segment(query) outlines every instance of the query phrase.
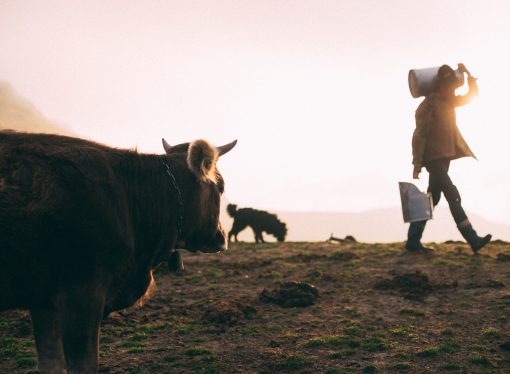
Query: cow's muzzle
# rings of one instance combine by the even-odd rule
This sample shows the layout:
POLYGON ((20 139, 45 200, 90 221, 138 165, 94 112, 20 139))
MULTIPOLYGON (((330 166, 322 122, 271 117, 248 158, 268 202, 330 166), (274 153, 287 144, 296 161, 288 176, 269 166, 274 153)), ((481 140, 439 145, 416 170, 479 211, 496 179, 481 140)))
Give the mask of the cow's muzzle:
POLYGON ((179 242, 178 243, 178 248, 183 248, 192 252, 217 253, 228 249, 228 244, 226 236, 222 230, 218 231, 213 240, 195 240, 191 239, 179 242))

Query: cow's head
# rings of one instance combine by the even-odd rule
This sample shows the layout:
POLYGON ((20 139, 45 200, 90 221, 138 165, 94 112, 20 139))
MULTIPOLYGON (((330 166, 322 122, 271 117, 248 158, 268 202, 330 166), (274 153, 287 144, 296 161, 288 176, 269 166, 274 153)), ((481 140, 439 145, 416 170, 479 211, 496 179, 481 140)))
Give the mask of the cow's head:
POLYGON ((180 188, 185 190, 183 194, 183 216, 182 235, 178 244, 179 248, 184 248, 191 251, 200 251, 210 253, 227 250, 227 237, 219 221, 221 196, 224 191, 224 181, 216 166, 218 158, 228 152, 236 145, 237 140, 220 147, 216 147, 203 140, 199 140, 189 143, 171 146, 163 139, 163 144, 165 151, 168 155, 181 155, 186 160, 187 182, 180 188))
POLYGON ((277 239, 278 242, 282 242, 286 240, 285 239, 287 234, 287 228, 285 223, 279 223, 275 229, 275 230, 274 234, 277 239))

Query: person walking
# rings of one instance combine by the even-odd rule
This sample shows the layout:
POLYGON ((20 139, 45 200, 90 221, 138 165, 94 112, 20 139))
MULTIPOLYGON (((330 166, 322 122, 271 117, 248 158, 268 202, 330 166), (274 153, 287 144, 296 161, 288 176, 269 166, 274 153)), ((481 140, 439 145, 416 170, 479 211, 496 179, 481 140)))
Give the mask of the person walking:
MULTIPOLYGON (((475 77, 473 77, 463 64, 458 64, 459 70, 467 75, 469 90, 467 94, 462 96, 455 95, 455 91, 460 85, 455 72, 449 65, 443 65, 439 68, 437 76, 438 83, 435 91, 425 97, 418 107, 415 114, 416 124, 412 139, 413 161, 413 178, 418 179, 423 166, 429 172, 429 181, 428 192, 432 193, 433 205, 437 205, 443 192, 449 206, 450 210, 460 232, 475 254, 491 240, 491 234, 482 237, 478 236, 467 216, 461 204, 461 198, 458 190, 451 180, 448 174, 450 163, 453 160, 464 157, 471 157, 476 158, 459 131, 457 126, 455 108, 469 103, 473 97, 478 94, 478 88, 475 77)), ((407 240, 405 248, 410 251, 417 251, 430 250, 420 243, 427 220, 410 223, 407 240)))

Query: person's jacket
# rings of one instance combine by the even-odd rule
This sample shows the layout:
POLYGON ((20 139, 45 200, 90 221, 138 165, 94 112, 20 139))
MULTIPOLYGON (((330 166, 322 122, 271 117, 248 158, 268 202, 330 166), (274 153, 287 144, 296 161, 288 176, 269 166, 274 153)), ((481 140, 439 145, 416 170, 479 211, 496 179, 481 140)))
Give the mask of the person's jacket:
POLYGON ((451 160, 463 157, 471 157, 476 158, 474 154, 471 150, 462 136, 457 126, 455 108, 467 104, 473 96, 478 94, 478 89, 475 78, 468 77, 469 92, 465 95, 461 96, 452 95, 451 98, 447 98, 437 93, 433 93, 427 96, 418 107, 415 114, 416 122, 416 128, 414 131, 412 142, 413 156, 413 164, 416 171, 418 171, 430 161, 441 159, 446 159, 451 160))

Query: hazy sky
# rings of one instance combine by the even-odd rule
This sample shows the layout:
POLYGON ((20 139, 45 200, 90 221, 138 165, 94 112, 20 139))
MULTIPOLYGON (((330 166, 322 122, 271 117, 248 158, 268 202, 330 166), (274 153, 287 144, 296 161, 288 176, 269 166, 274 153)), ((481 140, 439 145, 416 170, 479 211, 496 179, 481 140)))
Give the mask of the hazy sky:
MULTIPOLYGON (((458 112, 458 125, 480 161, 462 160, 453 163, 451 175, 461 192, 465 207, 489 219, 510 223, 510 157, 507 144, 510 134, 510 122, 506 114, 510 81, 510 1, 408 1, 340 1, 262 1, 198 1, 0 0, 0 80, 8 81, 23 96, 32 101, 42 113, 84 137, 120 147, 134 147, 147 152, 161 152, 161 136, 173 144, 203 137, 217 144, 239 139, 238 148, 219 162, 227 183, 226 199, 239 204, 277 210, 357 211, 399 204, 397 180, 411 180, 411 138, 414 127, 414 110, 421 100, 410 97, 407 84, 408 69, 463 62, 479 78, 480 98, 458 112)), ((425 189, 425 179, 418 184, 425 189)))

